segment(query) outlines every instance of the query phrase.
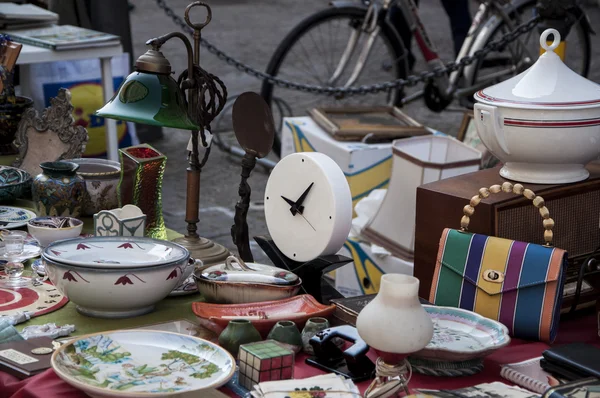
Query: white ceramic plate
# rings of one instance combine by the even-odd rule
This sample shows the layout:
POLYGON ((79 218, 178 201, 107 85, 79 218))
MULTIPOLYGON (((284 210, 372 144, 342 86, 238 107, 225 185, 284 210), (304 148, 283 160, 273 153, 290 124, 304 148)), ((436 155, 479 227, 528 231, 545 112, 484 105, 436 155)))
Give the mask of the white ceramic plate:
POLYGON ((113 397, 164 397, 221 386, 233 376, 235 369, 235 362, 233 357, 221 347, 203 339, 171 332, 143 330, 138 329, 99 333, 77 338, 61 346, 52 356, 51 364, 58 376, 68 383, 92 396, 113 397))
POLYGON ((55 242, 49 245, 43 252, 43 256, 53 261, 66 264, 83 267, 104 268, 129 268, 144 267, 182 261, 189 256, 189 252, 183 247, 172 242, 140 237, 93 237, 82 239, 72 239, 55 242))
POLYGON ((470 311, 449 307, 427 306, 425 308, 432 319, 434 327, 434 334, 430 343, 423 350, 411 356, 419 358, 444 361, 463 361, 483 357, 500 348, 510 344, 510 339, 507 328, 500 323, 470 311))
POLYGON ((29 220, 38 217, 35 213, 29 210, 21 208, 8 206, 0 206, 0 227, 6 229, 18 228, 27 224, 29 220))

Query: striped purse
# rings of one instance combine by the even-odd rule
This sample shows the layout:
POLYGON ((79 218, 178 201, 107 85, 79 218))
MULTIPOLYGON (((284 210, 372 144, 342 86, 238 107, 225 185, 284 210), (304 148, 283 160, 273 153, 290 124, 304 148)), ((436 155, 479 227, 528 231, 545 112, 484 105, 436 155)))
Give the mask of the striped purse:
POLYGON ((460 230, 445 229, 441 238, 429 301, 436 305, 463 308, 503 323, 514 337, 551 343, 556 337, 560 313, 567 260, 567 253, 563 250, 552 247, 554 221, 550 217, 543 199, 521 185, 505 182, 502 186, 498 185, 480 189, 478 195, 472 198, 469 205, 465 206, 460 230), (522 195, 533 201, 543 218, 545 246, 467 232, 470 219, 480 201, 491 194, 503 191, 522 195))

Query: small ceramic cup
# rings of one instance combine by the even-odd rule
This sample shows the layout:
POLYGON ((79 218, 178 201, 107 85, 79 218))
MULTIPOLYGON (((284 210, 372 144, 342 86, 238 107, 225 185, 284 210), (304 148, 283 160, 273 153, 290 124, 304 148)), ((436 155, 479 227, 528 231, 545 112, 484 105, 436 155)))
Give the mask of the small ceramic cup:
POLYGON ((290 321, 278 321, 273 327, 268 335, 267 339, 272 339, 282 344, 287 348, 291 350, 295 353, 298 353, 302 348, 302 341, 300 332, 294 322, 290 321))
POLYGON ((228 325, 219 336, 218 341, 219 345, 225 349, 237 359, 237 357, 240 345, 260 341, 262 340, 261 335, 248 319, 235 319, 230 321, 228 325))
POLYGON ((309 342, 311 338, 321 331, 329 328, 330 326, 328 320, 324 318, 320 317, 315 317, 308 319, 302 331, 301 335, 303 350, 306 354, 314 355, 314 351, 312 347, 309 342))

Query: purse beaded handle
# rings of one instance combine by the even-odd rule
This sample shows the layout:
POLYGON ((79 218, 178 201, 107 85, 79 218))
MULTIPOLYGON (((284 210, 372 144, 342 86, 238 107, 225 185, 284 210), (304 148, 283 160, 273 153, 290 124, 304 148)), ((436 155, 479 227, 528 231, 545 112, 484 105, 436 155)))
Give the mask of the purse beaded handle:
POLYGON ((545 205, 545 201, 541 196, 537 196, 534 192, 520 184, 513 184, 509 182, 505 182, 501 185, 496 184, 488 188, 480 188, 478 195, 472 197, 469 204, 463 208, 463 216, 461 219, 461 231, 467 231, 470 221, 470 217, 475 213, 475 208, 482 200, 488 198, 492 194, 503 192, 509 193, 512 192, 518 195, 522 195, 533 202, 534 206, 539 209, 540 214, 543 219, 544 235, 544 239, 546 246, 552 246, 554 221, 550 216, 549 211, 545 205))

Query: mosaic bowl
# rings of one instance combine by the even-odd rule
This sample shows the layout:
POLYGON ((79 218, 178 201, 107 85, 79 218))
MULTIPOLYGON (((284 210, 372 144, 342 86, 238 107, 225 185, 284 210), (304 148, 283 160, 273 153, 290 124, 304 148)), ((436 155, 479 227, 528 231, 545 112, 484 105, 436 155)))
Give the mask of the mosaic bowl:
POLYGON ((2 203, 9 202, 22 197, 30 190, 32 182, 32 176, 27 172, 17 168, 6 166, 0 166, 0 202, 2 203))

